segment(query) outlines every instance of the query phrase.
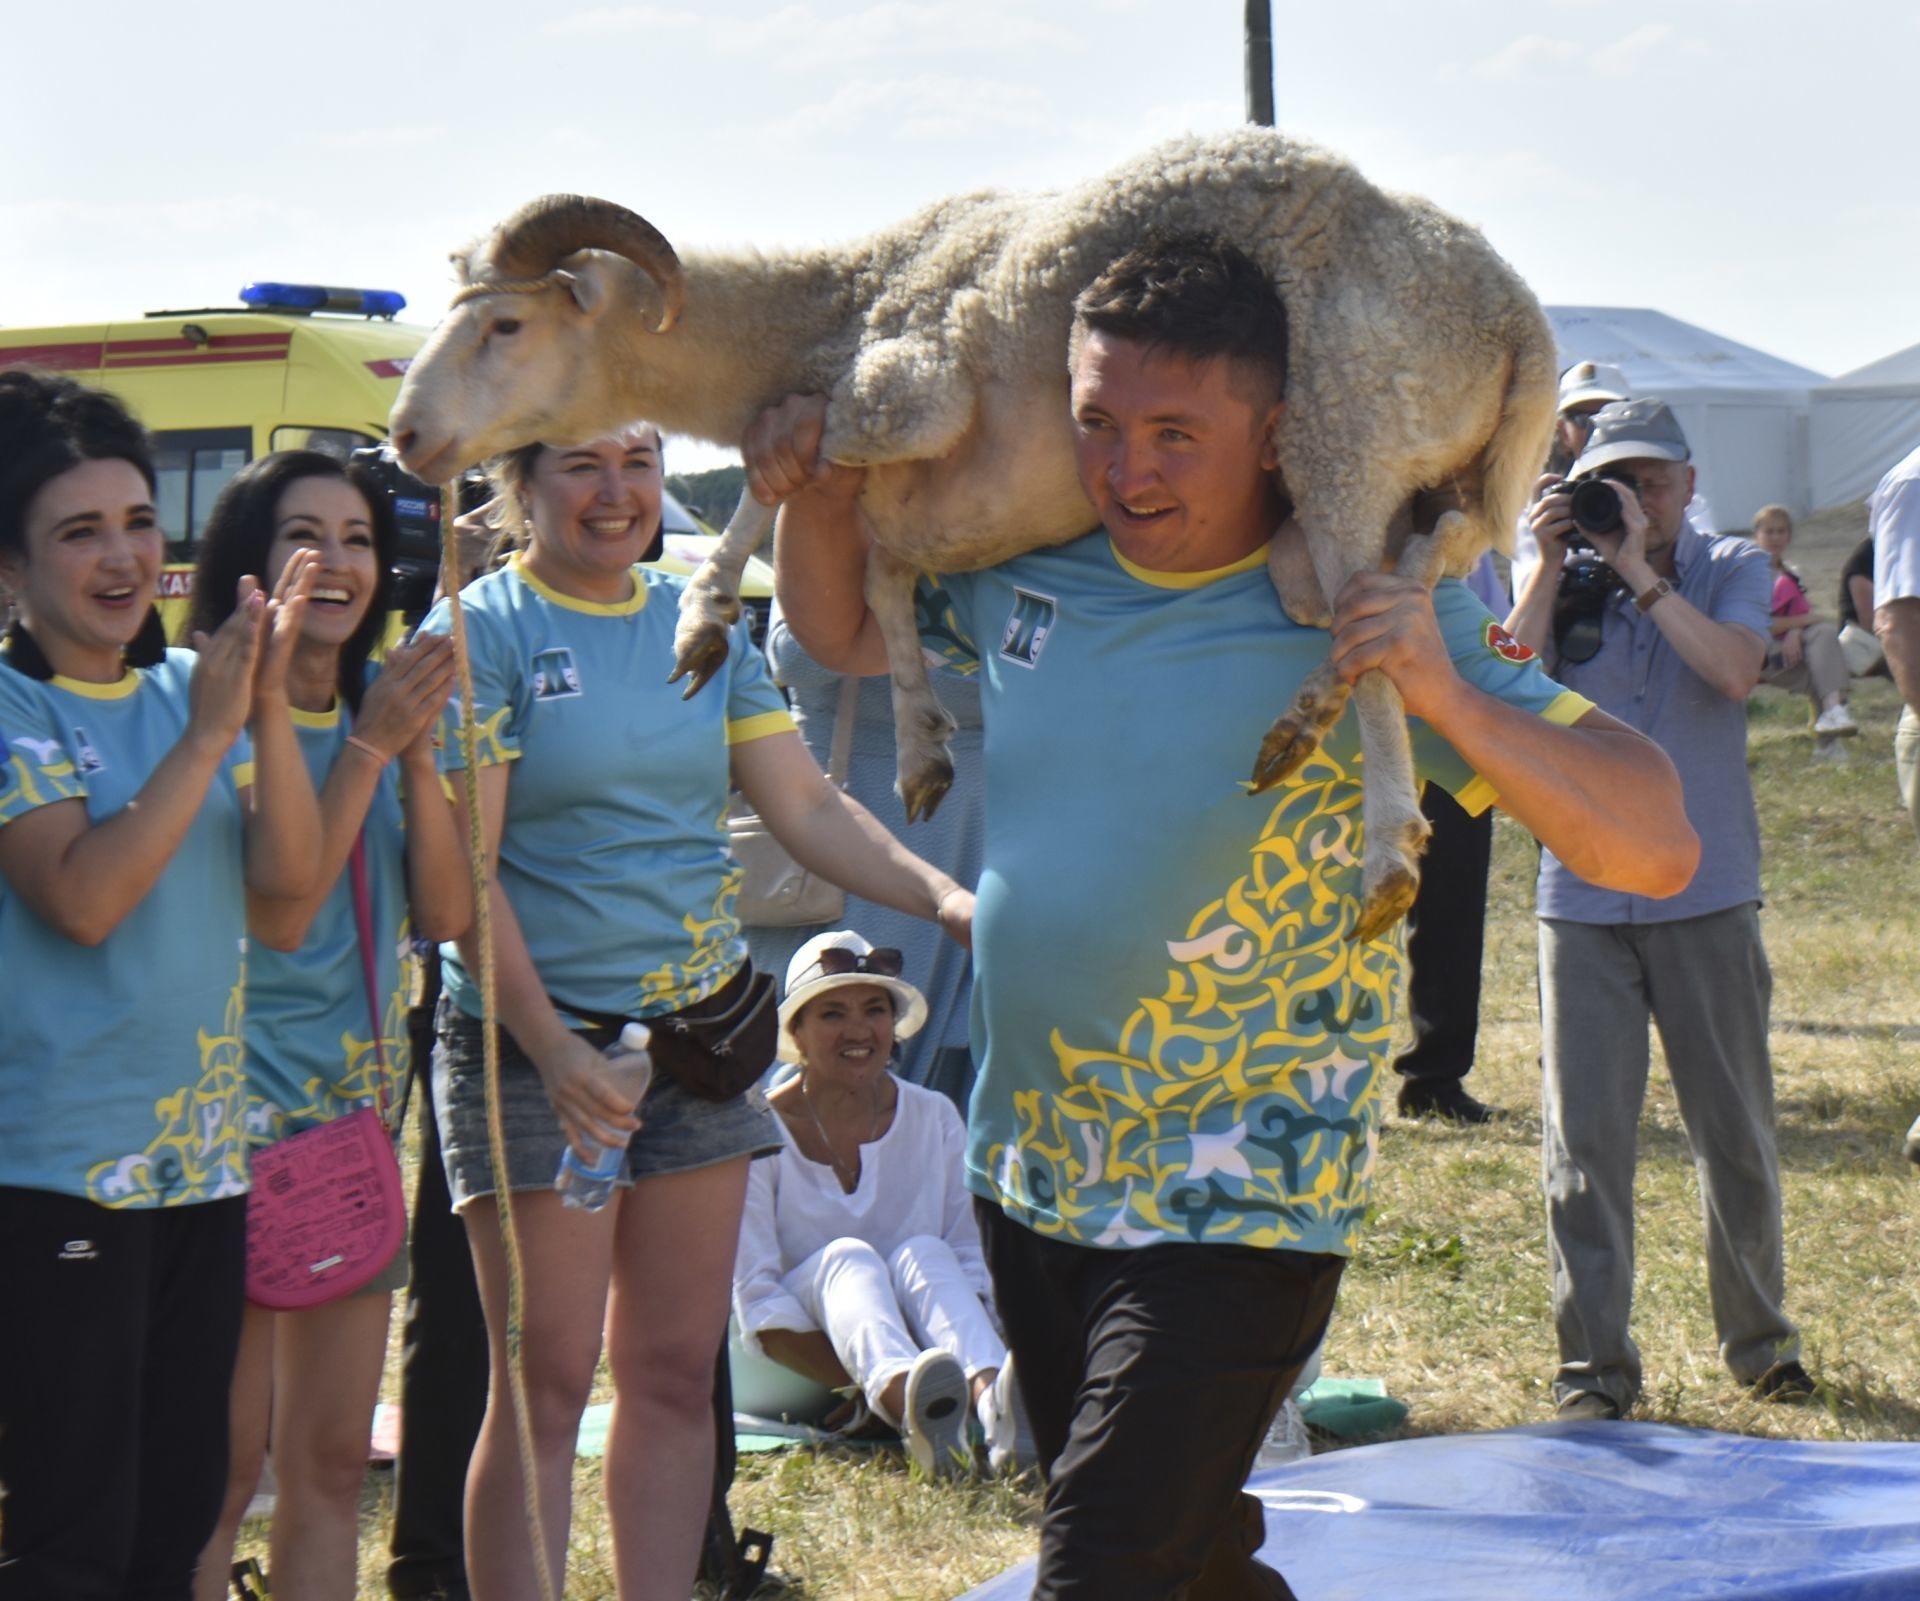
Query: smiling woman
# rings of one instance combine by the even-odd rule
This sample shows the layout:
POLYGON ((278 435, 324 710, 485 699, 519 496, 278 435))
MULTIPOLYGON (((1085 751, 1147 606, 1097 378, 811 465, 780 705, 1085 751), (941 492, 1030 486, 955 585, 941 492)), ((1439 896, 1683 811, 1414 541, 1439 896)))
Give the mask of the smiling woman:
MULTIPOLYGON (((471 904, 461 845, 439 784, 430 733, 453 685, 451 643, 440 636, 396 646, 376 673, 368 659, 384 627, 397 533, 388 497, 365 470, 316 452, 274 453, 248 466, 224 488, 207 524, 194 594, 196 627, 218 627, 231 572, 311 571, 311 594, 288 672, 288 691, 301 757, 322 801, 312 893, 294 902, 251 904, 248 929, 258 938, 246 974, 247 1127, 256 1141, 269 1145, 372 1105, 391 1118, 411 1065, 406 1013, 412 979, 411 938, 451 938, 465 931, 471 904)), ((405 1283, 404 1251, 359 1291, 295 1312, 248 1305, 233 1380, 229 1471, 223 1515, 200 1565, 196 1594, 205 1601, 222 1597, 235 1535, 259 1475, 271 1418, 280 1501, 272 1538, 272 1571, 283 1590, 311 1596, 352 1596, 365 1446, 384 1357, 391 1292, 405 1283)))
POLYGON ((286 677, 311 578, 308 559, 290 562, 268 598, 253 573, 227 581, 233 614, 192 651, 152 648, 160 543, 149 440, 115 400, 64 379, 19 370, 0 374, 0 577, 21 608, 0 652, 0 967, 7 994, 0 1036, 0 1279, 15 1314, 0 1318, 0 1483, 6 1486, 0 1589, 24 1595, 185 1595, 219 1505, 229 1376, 240 1323, 247 1175, 240 983, 246 907, 305 893, 317 814, 287 712, 286 677))
MULTIPOLYGON (((449 1189, 467 1230, 491 1341, 493 1382, 467 1485, 466 1572, 477 1601, 532 1594, 543 1561, 557 1593, 563 1584, 575 1438, 605 1343, 617 1394, 606 1469, 620 1595, 630 1601, 690 1593, 707 1505, 715 1435, 709 1402, 750 1158, 779 1148, 775 1121, 751 1081, 772 1057, 767 984, 755 982, 734 908, 739 881, 722 821, 733 783, 802 865, 856 892, 964 935, 971 898, 948 878, 910 855, 871 816, 828 783, 803 746, 742 620, 735 623, 723 681, 691 700, 668 683, 683 580, 642 565, 659 541, 662 490, 659 432, 643 422, 576 446, 528 446, 492 464, 506 520, 523 548, 460 594, 472 672, 477 765, 450 730, 442 745, 451 780, 474 791, 484 818, 500 1052, 497 1092, 486 1086, 484 970, 475 938, 445 947, 433 1092, 449 1189), (732 1085, 678 1076, 666 1050, 639 1105, 601 1053, 625 1026, 755 1015, 766 1022, 763 1054, 742 1022, 732 1057, 747 1076, 732 1085), (507 1375, 507 1248, 501 1186, 513 1191, 512 1224, 524 1273, 523 1357, 547 1548, 537 1554, 530 1536, 507 1375), (618 1145, 615 1195, 599 1210, 569 1208, 553 1185, 564 1151, 589 1164, 618 1145), (486 1127, 492 1094, 504 1129, 504 1167, 497 1170, 486 1127)), ((436 637, 452 626, 444 601, 421 626, 436 637)))

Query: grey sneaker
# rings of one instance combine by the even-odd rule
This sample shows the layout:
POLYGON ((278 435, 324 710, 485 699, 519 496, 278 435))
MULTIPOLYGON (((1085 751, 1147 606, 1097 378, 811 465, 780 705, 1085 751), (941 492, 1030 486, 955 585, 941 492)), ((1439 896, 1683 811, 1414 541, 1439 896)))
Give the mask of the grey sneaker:
POLYGON ((1858 726, 1845 705, 1837 704, 1826 709, 1819 714, 1813 725, 1816 735, 1850 737, 1858 734, 1858 726))
POLYGON ((972 1459, 968 1449, 966 1428, 971 1409, 968 1381, 958 1361, 946 1351, 935 1349, 922 1352, 909 1372, 906 1385, 903 1435, 910 1458, 931 1477, 944 1478, 966 1470, 972 1459))
POLYGON ((1562 1421, 1613 1421, 1621 1418, 1621 1409, 1611 1398, 1602 1392, 1590 1390, 1573 1390, 1561 1397, 1556 1408, 1555 1418, 1562 1421))
POLYGON ((1312 1454, 1312 1444, 1302 1412, 1296 1401, 1289 1397, 1276 1415, 1256 1455, 1255 1469, 1270 1468, 1309 1458, 1312 1454))

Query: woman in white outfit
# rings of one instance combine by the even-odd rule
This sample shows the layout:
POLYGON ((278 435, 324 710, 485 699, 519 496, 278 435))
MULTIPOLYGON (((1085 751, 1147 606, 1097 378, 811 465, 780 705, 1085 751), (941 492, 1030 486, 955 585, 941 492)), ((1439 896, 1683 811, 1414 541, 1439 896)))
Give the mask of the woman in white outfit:
POLYGON ((810 939, 791 959, 780 1017, 783 1053, 798 1068, 768 1095, 781 1123, 782 1148, 774 1160, 753 1164, 735 1268, 735 1308, 742 1334, 775 1361, 833 1390, 855 1389, 871 1411, 901 1430, 913 1459, 927 1472, 942 1476, 972 1466, 967 1420, 977 1413, 996 1468, 1012 1460, 1015 1423, 1011 1374, 964 1178, 965 1129, 946 1096, 900 1080, 889 1069, 896 1040, 911 1036, 927 1018, 924 997, 900 975, 900 952, 873 948, 857 933, 836 930, 810 939))

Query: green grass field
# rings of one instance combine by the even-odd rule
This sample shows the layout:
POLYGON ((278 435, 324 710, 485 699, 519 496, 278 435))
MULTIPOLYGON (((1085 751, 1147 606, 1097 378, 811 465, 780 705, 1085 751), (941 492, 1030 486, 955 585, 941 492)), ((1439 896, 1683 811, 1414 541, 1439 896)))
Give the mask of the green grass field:
MULTIPOLYGON (((1916 845, 1891 776, 1891 735, 1898 702, 1883 679, 1860 684, 1853 704, 1864 729, 1845 765, 1811 762, 1806 703, 1764 690, 1751 705, 1749 759, 1765 837, 1766 935, 1774 971, 1773 1040, 1788 1247, 1788 1309, 1804 1328, 1807 1363, 1823 1386, 1814 1405, 1789 1409, 1750 1402, 1717 1362, 1706 1296, 1696 1187, 1674 1102, 1658 1059, 1640 1134, 1635 1332, 1647 1365, 1641 1418, 1746 1433, 1838 1440, 1896 1440, 1920 1434, 1920 1278, 1914 1263, 1919 1175, 1900 1158, 1899 1141, 1920 1103, 1920 982, 1916 982, 1916 845)), ((1497 824, 1480 1056, 1471 1087, 1511 1115, 1483 1130, 1397 1122, 1388 1114, 1373 1225, 1345 1281, 1326 1356, 1329 1375, 1377 1377, 1411 1407, 1411 1434, 1497 1429, 1547 1418, 1554 1356, 1541 1216, 1531 836, 1504 818, 1497 824)), ((896 1457, 798 1453, 742 1459, 735 1519, 775 1533, 775 1567, 807 1598, 929 1601, 954 1596, 1032 1551, 1035 1499, 1030 1486, 929 1484, 911 1479, 896 1457)), ((576 1479, 575 1552, 568 1597, 612 1597, 607 1528, 596 1465, 582 1463, 576 1479)), ((1836 572, 1865 525, 1858 505, 1810 520, 1794 550, 1820 610, 1830 616, 1836 572)), ((368 1478, 362 1595, 382 1596, 388 1486, 379 1472, 368 1478)), ((264 1528, 249 1528, 244 1549, 264 1553, 264 1528)))

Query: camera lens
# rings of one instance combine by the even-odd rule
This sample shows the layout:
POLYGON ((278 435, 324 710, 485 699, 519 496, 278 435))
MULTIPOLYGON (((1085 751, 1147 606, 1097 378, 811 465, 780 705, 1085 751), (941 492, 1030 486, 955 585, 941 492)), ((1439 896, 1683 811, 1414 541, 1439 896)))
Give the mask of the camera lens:
POLYGON ((1587 534, 1610 533, 1621 527, 1622 519, 1618 495, 1611 485, 1597 478, 1582 478, 1571 487, 1569 513, 1578 528, 1587 534))

